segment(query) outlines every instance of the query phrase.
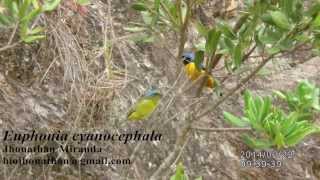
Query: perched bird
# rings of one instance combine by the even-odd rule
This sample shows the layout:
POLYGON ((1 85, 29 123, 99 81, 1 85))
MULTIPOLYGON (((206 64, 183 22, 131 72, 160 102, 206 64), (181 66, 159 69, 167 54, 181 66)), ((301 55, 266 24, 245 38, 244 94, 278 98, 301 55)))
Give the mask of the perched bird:
POLYGON ((146 95, 139 99, 131 109, 128 114, 128 116, 127 116, 130 121, 137 121, 145 119, 149 117, 156 108, 161 97, 161 94, 157 91, 153 89, 150 89, 146 94, 146 95))
MULTIPOLYGON (((191 52, 185 52, 187 53, 183 53, 182 58, 183 58, 183 62, 185 66, 185 70, 190 80, 191 79, 193 81, 200 77, 200 76, 205 74, 205 69, 203 65, 201 63, 201 68, 200 72, 197 68, 195 63, 193 62, 195 58, 195 54, 191 52)), ((206 85, 207 87, 212 88, 215 86, 214 78, 210 75, 209 76, 206 85)))

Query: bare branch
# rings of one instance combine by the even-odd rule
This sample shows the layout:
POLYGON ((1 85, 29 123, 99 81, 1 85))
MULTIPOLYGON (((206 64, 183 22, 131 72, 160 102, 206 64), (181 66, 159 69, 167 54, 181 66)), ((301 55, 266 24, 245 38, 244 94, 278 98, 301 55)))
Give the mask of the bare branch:
POLYGON ((18 42, 12 44, 6 45, 0 48, 0 52, 3 51, 7 50, 16 46, 20 43, 18 42))

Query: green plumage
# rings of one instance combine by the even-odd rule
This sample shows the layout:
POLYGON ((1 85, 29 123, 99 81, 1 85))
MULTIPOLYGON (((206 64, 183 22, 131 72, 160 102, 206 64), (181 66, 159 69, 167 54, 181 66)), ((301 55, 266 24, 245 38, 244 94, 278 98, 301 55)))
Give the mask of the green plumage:
POLYGON ((156 108, 160 99, 161 95, 158 93, 156 94, 151 96, 147 96, 143 97, 139 100, 137 102, 131 109, 128 114, 128 119, 132 121, 136 121, 145 119, 149 117, 156 108))

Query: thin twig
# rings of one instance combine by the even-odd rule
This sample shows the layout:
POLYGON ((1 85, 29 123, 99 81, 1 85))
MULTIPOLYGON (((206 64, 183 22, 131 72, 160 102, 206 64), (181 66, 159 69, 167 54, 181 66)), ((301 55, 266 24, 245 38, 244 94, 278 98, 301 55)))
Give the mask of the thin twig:
POLYGON ((173 164, 177 164, 185 148, 188 143, 191 136, 189 135, 187 138, 187 139, 180 150, 179 154, 177 155, 176 159, 173 164))
POLYGON ((46 71, 42 77, 40 81, 40 84, 42 84, 44 80, 46 77, 46 76, 51 68, 58 58, 59 56, 57 58, 56 56, 50 64, 46 71))
POLYGON ((14 37, 17 31, 18 25, 20 24, 16 23, 14 27, 13 31, 10 36, 10 38, 7 44, 8 45, 10 45, 11 44, 14 37))
POLYGON ((8 49, 12 48, 18 45, 20 42, 18 42, 8 45, 6 45, 0 48, 0 52, 3 51, 7 50, 8 49))
MULTIPOLYGON (((243 57, 241 61, 242 62, 244 62, 252 56, 249 56, 253 53, 257 46, 256 43, 243 57)), ((231 73, 228 73, 228 76, 227 76, 220 81, 221 85, 222 84, 228 79, 233 76, 232 75, 231 73)))
POLYGON ((176 158, 177 155, 179 154, 180 150, 179 146, 175 146, 174 150, 169 154, 169 155, 162 163, 158 168, 153 174, 150 178, 150 180, 155 180, 159 179, 160 175, 163 171, 165 168, 166 170, 168 166, 169 167, 176 158))

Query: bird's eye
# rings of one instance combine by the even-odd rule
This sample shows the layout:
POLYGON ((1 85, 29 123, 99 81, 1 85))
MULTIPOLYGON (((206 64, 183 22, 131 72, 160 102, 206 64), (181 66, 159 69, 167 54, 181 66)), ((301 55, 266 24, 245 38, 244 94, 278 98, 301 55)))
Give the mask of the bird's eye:
POLYGON ((187 59, 184 59, 183 61, 184 65, 186 65, 190 63, 191 62, 187 59))

